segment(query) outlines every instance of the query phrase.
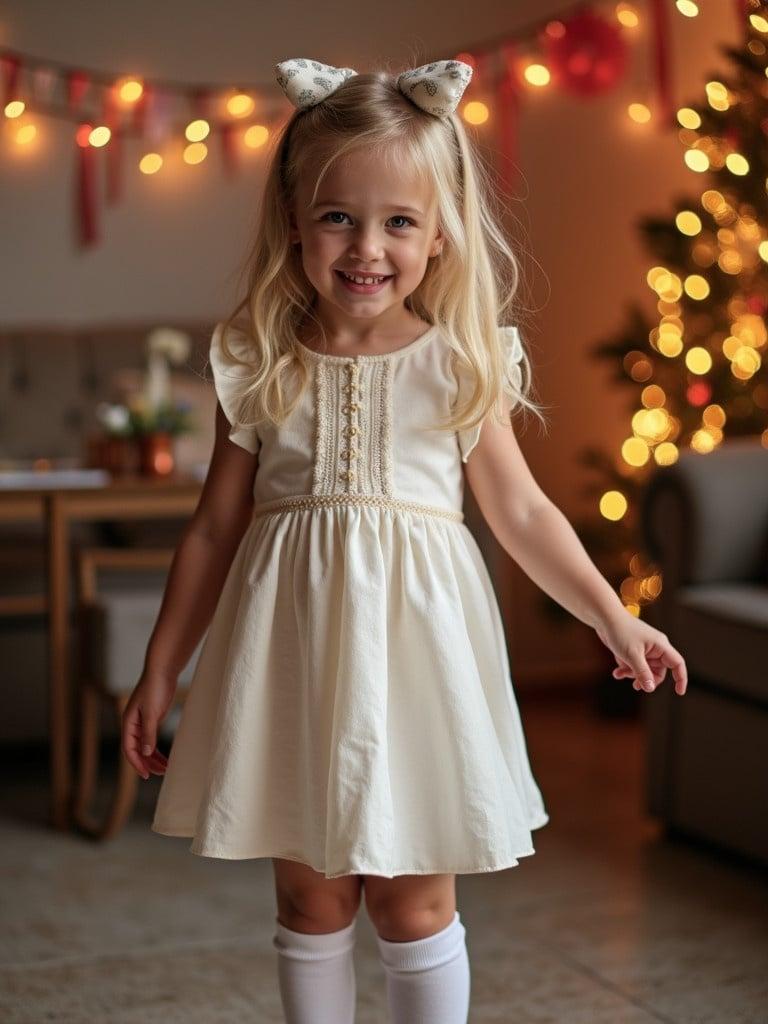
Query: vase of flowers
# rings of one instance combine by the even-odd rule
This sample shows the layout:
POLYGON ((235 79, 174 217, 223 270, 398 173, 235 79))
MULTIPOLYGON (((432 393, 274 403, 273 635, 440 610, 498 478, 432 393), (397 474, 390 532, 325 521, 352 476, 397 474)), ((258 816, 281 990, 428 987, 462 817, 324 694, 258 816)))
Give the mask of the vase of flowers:
POLYGON ((150 332, 147 338, 147 359, 142 388, 117 404, 101 403, 95 411, 106 436, 105 452, 121 450, 121 462, 124 472, 127 461, 123 447, 128 440, 134 451, 133 465, 143 475, 156 477, 171 474, 175 467, 173 441, 176 436, 194 429, 189 403, 174 401, 171 392, 170 364, 182 365, 188 357, 190 346, 188 335, 174 329, 160 327, 150 332))

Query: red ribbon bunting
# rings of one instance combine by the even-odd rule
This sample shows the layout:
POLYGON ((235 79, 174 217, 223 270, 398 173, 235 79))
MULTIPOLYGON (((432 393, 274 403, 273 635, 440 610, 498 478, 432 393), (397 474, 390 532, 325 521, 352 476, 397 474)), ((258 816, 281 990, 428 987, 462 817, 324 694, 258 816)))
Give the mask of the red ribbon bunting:
POLYGON ((226 173, 231 176, 235 174, 239 167, 239 153, 237 145, 237 126, 229 123, 223 123, 220 128, 221 146, 221 152, 226 173))
POLYGON ((669 32, 666 7, 666 0, 651 0, 654 45, 653 50, 656 95, 659 105, 660 121, 661 127, 674 127, 676 122, 675 111, 675 106, 672 94, 670 61, 669 56, 669 32))
POLYGON ((122 133, 118 127, 113 133, 106 148, 106 201, 108 205, 112 206, 118 203, 123 197, 123 185, 122 158, 123 144, 122 133))
POLYGON ((97 224, 96 179, 96 149, 86 141, 91 125, 80 125, 76 138, 77 164, 75 204, 79 243, 82 248, 96 244, 99 240, 97 224))
POLYGON ((3 107, 17 98, 19 75, 21 65, 21 61, 17 56, 6 55, 1 60, 3 71, 3 107))
POLYGON ((66 80, 67 92, 67 103, 70 111, 74 113, 79 109, 83 97, 89 86, 89 79, 87 73, 73 69, 68 75, 66 80))

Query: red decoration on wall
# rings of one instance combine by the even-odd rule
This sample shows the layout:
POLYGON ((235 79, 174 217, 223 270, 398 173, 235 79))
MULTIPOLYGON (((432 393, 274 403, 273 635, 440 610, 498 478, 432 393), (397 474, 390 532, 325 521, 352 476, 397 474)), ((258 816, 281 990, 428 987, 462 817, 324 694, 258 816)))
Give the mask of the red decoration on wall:
POLYGON ((676 120, 675 106, 672 94, 669 52, 669 30, 666 6, 666 0, 651 0, 652 24, 654 44, 653 54, 654 64, 655 89, 659 110, 659 118, 661 126, 674 127, 676 120))
POLYGON ((88 75, 84 72, 77 70, 72 70, 66 77, 66 86, 67 104, 71 112, 76 113, 89 86, 90 82, 88 75))
POLYGON ((555 82, 573 94, 584 97, 595 95, 611 89, 618 83, 626 69, 628 50, 619 26, 587 10, 563 21, 565 30, 559 38, 544 33, 541 38, 555 82))
POLYGON ((742 26, 745 23, 748 17, 749 9, 749 4, 748 0, 735 0, 735 7, 737 19, 742 26))
POLYGON ((137 101, 133 104, 131 115, 131 122, 133 130, 143 137, 146 130, 147 112, 151 105, 153 100, 153 87, 145 84, 141 95, 137 101))
POLYGON ((97 151, 87 140, 93 125, 84 123, 80 125, 75 136, 77 168, 76 178, 75 209, 78 232, 78 241, 81 248, 96 244, 99 240, 97 224, 96 167, 97 151))
POLYGON ((106 201, 108 205, 112 206, 118 203, 123 197, 123 174, 122 163, 123 139, 121 130, 118 125, 113 131, 110 141, 106 148, 106 201))
POLYGON ((221 151, 225 172, 231 176, 235 174, 239 167, 239 153, 237 145, 237 130, 238 126, 230 123, 223 123, 220 129, 221 151))
POLYGON ((207 90, 198 89, 192 92, 190 98, 191 105, 194 117, 198 119, 209 120, 209 108, 210 96, 207 90))
POLYGON ((16 99, 17 97, 19 74, 21 66, 21 60, 17 57, 13 55, 5 55, 0 62, 2 65, 2 84, 3 106, 16 99))

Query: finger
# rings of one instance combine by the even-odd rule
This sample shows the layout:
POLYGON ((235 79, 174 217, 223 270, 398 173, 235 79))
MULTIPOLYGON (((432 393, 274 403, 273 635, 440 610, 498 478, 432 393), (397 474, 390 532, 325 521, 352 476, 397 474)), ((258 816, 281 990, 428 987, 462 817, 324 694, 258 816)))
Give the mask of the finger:
POLYGON ((671 670, 675 685, 675 692, 679 695, 684 695, 686 691, 688 678, 687 673, 687 669, 685 661, 676 649, 671 647, 665 652, 664 659, 664 663, 671 670))
POLYGON ((139 750, 140 729, 138 719, 138 709, 135 705, 126 709, 123 716, 123 740, 122 747, 124 755, 131 765, 140 775, 144 775, 144 767, 139 750))
POLYGON ((156 730, 157 724, 154 718, 148 712, 142 711, 141 740, 141 752, 145 757, 150 755, 154 752, 156 745, 156 730))
POLYGON ((643 689, 648 692, 654 691, 656 685, 653 673, 644 658, 638 658, 635 662, 633 673, 637 681, 643 689))

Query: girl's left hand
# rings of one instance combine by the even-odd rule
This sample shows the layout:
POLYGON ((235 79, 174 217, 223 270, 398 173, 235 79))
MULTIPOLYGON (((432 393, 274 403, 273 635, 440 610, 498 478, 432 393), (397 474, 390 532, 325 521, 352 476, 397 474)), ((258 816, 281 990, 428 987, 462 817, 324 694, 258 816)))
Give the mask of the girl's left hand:
POLYGON ((687 686, 687 669, 684 659, 669 641, 666 635, 623 609, 616 617, 596 628, 600 640, 610 649, 617 661, 617 666, 612 673, 615 678, 633 677, 633 689, 651 692, 665 679, 667 669, 671 670, 675 683, 675 692, 681 696, 685 694, 687 686))

